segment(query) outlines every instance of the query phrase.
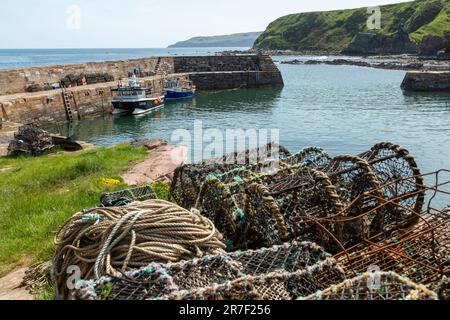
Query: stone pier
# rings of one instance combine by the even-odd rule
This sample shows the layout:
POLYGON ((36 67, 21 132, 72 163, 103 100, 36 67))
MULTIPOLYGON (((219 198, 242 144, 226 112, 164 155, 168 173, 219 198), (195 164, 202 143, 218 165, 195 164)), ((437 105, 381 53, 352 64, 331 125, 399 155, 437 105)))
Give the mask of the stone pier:
POLYGON ((139 81, 151 88, 153 92, 162 93, 165 80, 176 79, 187 79, 193 81, 199 90, 215 90, 245 88, 271 88, 282 87, 284 83, 280 72, 269 56, 263 55, 218 55, 214 56, 182 57, 155 57, 122 61, 102 62, 7 70, 0 70, 0 117, 7 121, 22 123, 34 122, 43 125, 47 125, 68 120, 61 89, 57 88, 62 83, 67 86, 74 120, 79 120, 89 116, 105 113, 111 106, 111 89, 117 87, 117 81, 127 77, 134 73, 138 73, 139 81))
POLYGON ((450 72, 408 72, 405 77, 401 85, 401 88, 406 91, 431 91, 446 92, 450 92, 450 72))

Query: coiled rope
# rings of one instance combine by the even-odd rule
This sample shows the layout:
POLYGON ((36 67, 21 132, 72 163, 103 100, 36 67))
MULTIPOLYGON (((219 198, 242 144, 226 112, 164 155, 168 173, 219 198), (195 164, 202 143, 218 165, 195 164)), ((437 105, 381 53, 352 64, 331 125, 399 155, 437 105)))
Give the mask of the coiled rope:
POLYGON ((222 236, 216 229, 212 222, 195 211, 189 211, 169 202, 161 200, 150 200, 136 203, 121 207, 97 208, 77 213, 61 227, 55 237, 56 251, 53 261, 53 279, 58 290, 57 294, 67 298, 67 280, 69 267, 76 266, 81 270, 80 279, 87 279, 98 278, 105 275, 116 275, 131 268, 139 268, 148 265, 152 262, 166 263, 192 259, 224 252, 225 245, 222 241, 222 236))

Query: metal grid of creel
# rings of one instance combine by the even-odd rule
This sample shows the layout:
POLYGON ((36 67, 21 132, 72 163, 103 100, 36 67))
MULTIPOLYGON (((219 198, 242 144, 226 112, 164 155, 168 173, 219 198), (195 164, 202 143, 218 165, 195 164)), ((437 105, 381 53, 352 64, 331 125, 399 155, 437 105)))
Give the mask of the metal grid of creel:
MULTIPOLYGON (((423 175, 426 180, 434 181, 424 188, 426 204, 420 212, 416 212, 414 207, 409 207, 404 205, 403 197, 410 197, 410 194, 387 200, 382 198, 380 204, 372 209, 355 216, 346 215, 346 211, 339 215, 325 219, 310 219, 308 223, 316 226, 325 233, 332 234, 326 225, 333 225, 335 229, 346 231, 345 226, 351 224, 362 225, 368 221, 367 217, 372 217, 375 213, 386 219, 381 229, 372 229, 371 236, 352 246, 347 246, 339 240, 339 235, 333 235, 334 242, 342 249, 335 257, 345 270, 347 278, 351 278, 366 271, 370 266, 375 265, 385 271, 392 271, 409 278, 416 283, 434 286, 445 276, 450 276, 450 263, 448 258, 450 251, 450 218, 448 209, 439 209, 448 198, 450 194, 450 171, 445 170, 423 175), (395 219, 395 216, 409 217, 409 219, 395 219)), ((363 197, 380 200, 378 194, 370 192, 363 197)), ((396 186, 398 180, 390 184, 396 186)), ((347 209, 351 210, 352 206, 347 209)))

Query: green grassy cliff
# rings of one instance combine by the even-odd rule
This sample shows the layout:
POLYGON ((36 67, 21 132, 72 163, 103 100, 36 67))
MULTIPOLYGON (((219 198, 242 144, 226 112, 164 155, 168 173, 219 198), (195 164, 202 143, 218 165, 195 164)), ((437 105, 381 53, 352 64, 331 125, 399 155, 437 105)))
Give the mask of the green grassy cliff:
MULTIPOLYGON (((270 24, 263 34, 259 36, 255 43, 255 48, 286 50, 314 50, 341 51, 345 49, 359 32, 368 32, 366 22, 369 16, 366 8, 293 14, 279 18, 270 24)), ((419 43, 426 34, 442 35, 446 29, 450 29, 450 2, 446 0, 417 0, 410 2, 381 6, 381 30, 370 30, 370 32, 378 32, 385 35, 391 35, 397 32, 399 24, 403 21, 412 41, 419 43)))

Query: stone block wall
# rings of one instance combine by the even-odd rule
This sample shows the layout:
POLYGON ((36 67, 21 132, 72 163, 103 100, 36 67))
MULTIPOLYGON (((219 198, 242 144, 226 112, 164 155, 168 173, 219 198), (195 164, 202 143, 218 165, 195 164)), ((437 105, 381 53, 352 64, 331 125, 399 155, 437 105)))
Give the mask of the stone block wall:
POLYGON ((155 74, 169 73, 173 73, 173 60, 170 58, 156 58, 137 59, 121 61, 107 62, 98 62, 79 64, 44 67, 38 67, 9 70, 0 70, 0 95, 7 95, 17 93, 27 92, 30 86, 34 86, 44 88, 48 88, 69 76, 92 75, 97 75, 99 74, 108 75, 115 80, 126 77, 138 67, 141 71, 141 76, 151 76, 155 74))
POLYGON ((401 88, 406 91, 431 91, 446 92, 450 92, 450 72, 408 72, 405 77, 401 85, 401 88))
POLYGON ((283 80, 280 73, 251 71, 245 72, 233 71, 235 72, 213 72, 191 73, 189 75, 190 80, 194 82, 199 90, 220 90, 240 88, 274 88, 283 86, 283 80))
POLYGON ((252 70, 250 71, 260 70, 259 57, 258 55, 222 55, 220 56, 187 57, 174 57, 174 68, 176 73, 208 72, 231 71, 245 71, 252 70))
MULTIPOLYGON (((62 122, 67 121, 67 117, 61 90, 53 90, 44 92, 18 94, 9 96, 0 97, 0 117, 9 121, 21 123, 28 123, 32 122, 44 125, 49 125, 62 122)), ((117 87, 116 81, 102 84, 83 86, 68 89, 73 113, 74 119, 82 119, 86 117, 105 113, 111 106, 112 94, 110 90, 117 87)), ((164 84, 163 76, 155 76, 140 79, 144 84, 155 92, 162 92, 164 84)), ((187 75, 169 75, 165 79, 179 78, 184 79, 188 79, 187 75)))

